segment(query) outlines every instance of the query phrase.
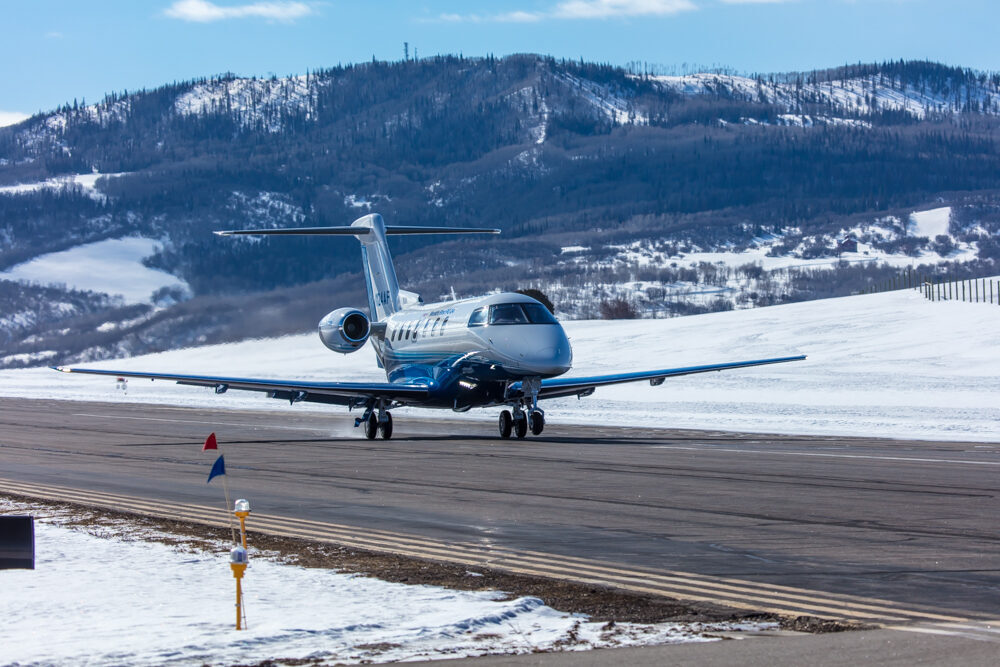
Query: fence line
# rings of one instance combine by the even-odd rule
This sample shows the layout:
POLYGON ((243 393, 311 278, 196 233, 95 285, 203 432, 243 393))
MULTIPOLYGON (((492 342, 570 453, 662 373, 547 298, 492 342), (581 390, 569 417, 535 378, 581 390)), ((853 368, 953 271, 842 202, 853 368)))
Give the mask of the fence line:
POLYGON ((1000 305, 1000 280, 984 278, 950 279, 918 274, 911 269, 906 269, 903 273, 879 281, 862 290, 857 294, 870 294, 903 289, 918 289, 929 301, 959 301, 973 303, 987 303, 1000 305))

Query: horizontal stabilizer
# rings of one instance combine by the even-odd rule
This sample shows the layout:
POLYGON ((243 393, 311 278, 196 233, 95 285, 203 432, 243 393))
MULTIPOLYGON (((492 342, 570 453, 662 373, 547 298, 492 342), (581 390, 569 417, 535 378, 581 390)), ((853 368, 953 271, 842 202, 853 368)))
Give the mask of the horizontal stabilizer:
MULTIPOLYGON (((335 227, 321 227, 243 230, 232 230, 214 231, 216 235, 222 236, 243 235, 342 235, 367 236, 372 233, 371 228, 356 226, 337 226, 335 227)), ((502 230, 485 228, 433 227, 415 226, 385 226, 386 235, 448 234, 459 234, 476 233, 499 234, 502 230)))

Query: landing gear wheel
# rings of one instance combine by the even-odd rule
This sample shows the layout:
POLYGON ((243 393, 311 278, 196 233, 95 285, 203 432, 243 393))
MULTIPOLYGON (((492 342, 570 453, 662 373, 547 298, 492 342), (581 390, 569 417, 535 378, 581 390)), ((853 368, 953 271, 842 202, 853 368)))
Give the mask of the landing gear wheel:
POLYGON ((378 431, 378 421, 377 414, 373 411, 365 422, 364 424, 365 434, 366 438, 370 440, 375 439, 378 431))
POLYGON ((502 439, 509 439, 512 433, 513 419, 509 410, 503 410, 499 416, 499 434, 502 439))
POLYGON ((541 434, 544 428, 545 423, 544 414, 539 410, 532 410, 529 415, 528 419, 528 423, 532 434, 536 436, 541 434))
POLYGON ((522 412, 518 412, 513 419, 514 433, 518 439, 524 439, 527 433, 528 421, 526 415, 522 412))
POLYGON ((381 432, 381 436, 383 440, 387 440, 391 439, 393 430, 393 423, 391 413, 386 412, 386 421, 379 425, 379 429, 381 432))

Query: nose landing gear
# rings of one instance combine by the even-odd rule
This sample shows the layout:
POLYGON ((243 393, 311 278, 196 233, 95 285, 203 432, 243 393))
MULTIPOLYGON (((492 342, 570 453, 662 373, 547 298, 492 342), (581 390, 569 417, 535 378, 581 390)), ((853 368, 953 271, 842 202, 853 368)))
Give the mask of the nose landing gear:
POLYGON ((540 435, 544 428, 545 420, 543 411, 536 408, 526 413, 521 407, 516 405, 513 412, 504 409, 500 414, 498 423, 499 429, 499 434, 502 439, 509 439, 512 434, 519 439, 525 438, 529 430, 534 435, 540 435))

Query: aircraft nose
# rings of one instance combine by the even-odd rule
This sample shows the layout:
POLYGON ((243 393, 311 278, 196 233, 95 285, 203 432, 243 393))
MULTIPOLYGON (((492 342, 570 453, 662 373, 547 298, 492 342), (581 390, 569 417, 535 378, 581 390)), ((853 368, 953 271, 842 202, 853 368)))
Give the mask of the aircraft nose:
POLYGON ((530 347, 523 348, 521 357, 527 371, 549 376, 559 375, 568 371, 572 363, 572 350, 568 339, 560 324, 550 326, 544 326, 545 331, 540 331, 538 336, 530 347))

